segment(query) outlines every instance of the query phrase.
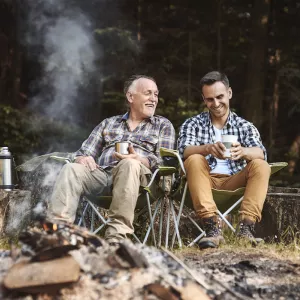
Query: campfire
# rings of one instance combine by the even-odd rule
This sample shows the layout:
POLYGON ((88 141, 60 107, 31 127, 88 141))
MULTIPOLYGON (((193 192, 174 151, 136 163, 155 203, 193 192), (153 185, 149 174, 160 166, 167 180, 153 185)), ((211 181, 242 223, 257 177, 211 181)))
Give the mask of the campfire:
POLYGON ((182 299, 209 299, 209 286, 171 253, 165 250, 132 243, 131 241, 125 240, 117 246, 110 246, 101 238, 91 234, 84 229, 63 221, 54 221, 47 219, 41 221, 41 226, 32 228, 22 232, 19 239, 23 247, 6 252, 7 266, 5 270, 1 269, 2 276, 2 298, 18 295, 19 299, 31 296, 40 299, 165 299, 177 300, 182 299))

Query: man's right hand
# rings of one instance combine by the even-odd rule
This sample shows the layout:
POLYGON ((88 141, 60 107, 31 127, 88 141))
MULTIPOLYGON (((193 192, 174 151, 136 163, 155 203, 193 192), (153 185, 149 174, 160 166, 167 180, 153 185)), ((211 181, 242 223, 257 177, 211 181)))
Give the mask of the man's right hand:
POLYGON ((95 171, 93 170, 97 169, 97 165, 93 157, 91 156, 77 156, 75 160, 75 162, 83 165, 87 167, 90 171, 95 171))
POLYGON ((208 153, 215 157, 219 159, 225 159, 224 154, 226 148, 223 143, 219 142, 218 142, 214 144, 210 144, 206 146, 208 146, 208 153))

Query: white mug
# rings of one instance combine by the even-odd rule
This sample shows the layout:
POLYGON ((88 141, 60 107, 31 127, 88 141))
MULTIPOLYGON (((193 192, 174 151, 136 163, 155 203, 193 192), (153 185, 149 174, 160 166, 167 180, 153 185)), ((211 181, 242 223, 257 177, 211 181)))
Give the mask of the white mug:
POLYGON ((224 154, 225 158, 231 158, 230 148, 232 147, 232 143, 234 143, 238 141, 238 136, 236 135, 222 135, 221 138, 222 143, 223 143, 226 148, 226 150, 224 154))

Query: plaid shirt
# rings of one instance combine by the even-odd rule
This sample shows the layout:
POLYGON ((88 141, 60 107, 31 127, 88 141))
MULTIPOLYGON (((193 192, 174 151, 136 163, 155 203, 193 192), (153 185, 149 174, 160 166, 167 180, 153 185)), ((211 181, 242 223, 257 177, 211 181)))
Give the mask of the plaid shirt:
POLYGON ((99 165, 104 168, 111 166, 115 166, 118 162, 114 156, 116 142, 125 141, 130 141, 136 153, 148 159, 151 170, 154 170, 161 161, 159 154, 160 147, 165 147, 170 149, 174 149, 175 143, 175 131, 173 126, 169 120, 163 117, 156 115, 148 119, 143 120, 135 130, 130 131, 128 124, 129 113, 126 114, 112 117, 104 120, 97 126, 93 130, 88 139, 84 141, 80 149, 75 154, 75 156, 92 156, 99 165))
MULTIPOLYGON (((181 127, 178 140, 178 146, 179 152, 182 157, 186 147, 190 145, 203 145, 216 143, 216 138, 209 112, 202 112, 202 113, 186 120, 181 127)), ((264 153, 265 160, 267 160, 266 150, 262 143, 259 132, 255 126, 251 123, 238 116, 234 112, 230 112, 229 116, 222 130, 222 134, 238 135, 238 141, 242 147, 260 147, 264 153)), ((247 164, 245 160, 239 160, 235 161, 227 159, 229 169, 232 175, 242 170, 247 164)), ((217 163, 216 158, 210 154, 206 156, 206 158, 212 171, 215 168, 217 163)))

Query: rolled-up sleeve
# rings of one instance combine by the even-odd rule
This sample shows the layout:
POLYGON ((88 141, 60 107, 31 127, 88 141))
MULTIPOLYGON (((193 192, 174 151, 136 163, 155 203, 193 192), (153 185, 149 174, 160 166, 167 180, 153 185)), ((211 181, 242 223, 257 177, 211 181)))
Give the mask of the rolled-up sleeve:
POLYGON ((190 145, 197 145, 197 134, 198 126, 200 126, 194 122, 196 121, 192 118, 186 120, 180 128, 179 135, 177 143, 178 150, 181 157, 183 158, 183 154, 186 147, 190 145))
POLYGON ((257 129, 254 125, 250 123, 244 129, 244 137, 242 142, 244 147, 258 147, 262 149, 264 154, 264 158, 267 162, 267 153, 266 149, 262 143, 262 142, 259 131, 257 129))
POLYGON ((105 120, 95 127, 89 136, 82 144, 80 149, 76 152, 75 151, 75 156, 91 156, 96 160, 100 155, 102 151, 103 147, 103 132, 105 125, 105 121, 107 120, 105 120))

